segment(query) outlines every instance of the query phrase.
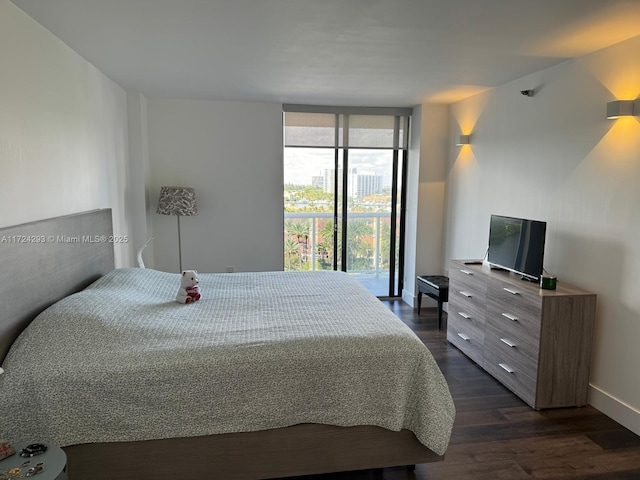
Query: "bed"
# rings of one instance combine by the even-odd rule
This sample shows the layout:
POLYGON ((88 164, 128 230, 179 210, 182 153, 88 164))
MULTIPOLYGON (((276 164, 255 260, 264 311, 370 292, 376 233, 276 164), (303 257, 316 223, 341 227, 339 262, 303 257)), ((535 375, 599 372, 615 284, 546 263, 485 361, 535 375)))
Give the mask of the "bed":
MULTIPOLYGON (((61 241, 0 244, 0 258, 26 274, 21 287, 41 284, 47 294, 41 305, 19 301, 0 317, 0 329, 4 374, 0 376, 0 399, 3 409, 0 436, 16 441, 44 441, 65 447, 71 480, 188 477, 210 472, 223 479, 269 478, 422 463, 441 459, 449 440, 455 412, 447 384, 428 350, 402 322, 348 275, 338 272, 273 272, 200 275, 203 299, 186 306, 174 301, 180 275, 146 269, 113 269, 113 245, 109 243, 111 211, 103 210, 1 230, 0 239, 18 235, 42 236, 61 241), (35 313, 56 302, 33 320, 35 313)), ((1 302, 16 297, 15 274, 5 274, 0 283, 1 302)))

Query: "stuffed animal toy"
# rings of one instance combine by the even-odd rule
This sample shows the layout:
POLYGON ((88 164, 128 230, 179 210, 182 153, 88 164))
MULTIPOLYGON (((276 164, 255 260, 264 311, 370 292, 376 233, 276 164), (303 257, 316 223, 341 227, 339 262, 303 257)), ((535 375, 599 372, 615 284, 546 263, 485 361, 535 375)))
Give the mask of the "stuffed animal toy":
POLYGON ((180 303, 187 304, 199 300, 201 296, 198 285, 199 281, 196 270, 186 270, 182 272, 181 281, 181 285, 177 294, 176 301, 180 303))

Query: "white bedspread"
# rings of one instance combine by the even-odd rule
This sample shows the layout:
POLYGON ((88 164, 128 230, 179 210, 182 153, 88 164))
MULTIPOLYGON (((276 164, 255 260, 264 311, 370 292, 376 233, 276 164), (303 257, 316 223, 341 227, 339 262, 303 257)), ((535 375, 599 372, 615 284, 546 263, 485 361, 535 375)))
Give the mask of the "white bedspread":
POLYGON ((318 423, 342 426, 375 425, 392 430, 411 429, 422 443, 438 454, 443 454, 449 442, 455 411, 446 381, 427 348, 405 324, 347 274, 336 272, 273 272, 200 275, 202 300, 185 306, 174 301, 180 275, 145 269, 120 269, 110 273, 85 290, 60 301, 39 316, 16 341, 3 365, 7 373, 0 376, 0 437, 13 441, 41 441, 58 445, 193 436, 284 427, 302 423, 318 423))

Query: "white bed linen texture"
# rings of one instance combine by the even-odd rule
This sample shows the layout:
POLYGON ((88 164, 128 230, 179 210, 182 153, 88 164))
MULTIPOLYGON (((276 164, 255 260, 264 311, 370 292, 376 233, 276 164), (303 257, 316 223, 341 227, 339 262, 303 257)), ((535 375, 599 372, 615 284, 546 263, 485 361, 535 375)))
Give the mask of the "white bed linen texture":
POLYGON ((186 305, 175 302, 180 275, 145 269, 115 269, 81 292, 61 300, 39 315, 14 343, 3 365, 6 374, 0 376, 0 438, 17 441, 39 441, 64 446, 84 443, 143 440, 263 430, 305 423, 329 424, 339 426, 373 425, 396 431, 405 428, 413 431, 420 442, 438 454, 443 454, 449 442, 455 411, 448 385, 429 351, 409 328, 355 280, 342 272, 267 272, 200 275, 201 300, 186 305))

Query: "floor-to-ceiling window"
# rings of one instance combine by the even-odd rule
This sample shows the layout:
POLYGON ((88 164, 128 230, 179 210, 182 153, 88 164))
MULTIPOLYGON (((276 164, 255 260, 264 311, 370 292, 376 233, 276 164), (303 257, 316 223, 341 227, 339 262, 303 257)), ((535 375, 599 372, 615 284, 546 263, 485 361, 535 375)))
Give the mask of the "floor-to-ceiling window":
POLYGON ((402 289, 404 230, 404 192, 407 158, 407 141, 410 109, 368 108, 345 108, 285 105, 284 110, 284 266, 286 270, 341 270, 352 274, 377 296, 399 296, 402 289))

